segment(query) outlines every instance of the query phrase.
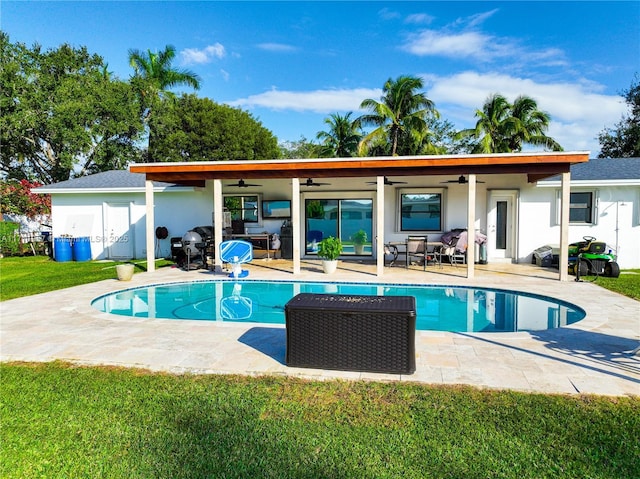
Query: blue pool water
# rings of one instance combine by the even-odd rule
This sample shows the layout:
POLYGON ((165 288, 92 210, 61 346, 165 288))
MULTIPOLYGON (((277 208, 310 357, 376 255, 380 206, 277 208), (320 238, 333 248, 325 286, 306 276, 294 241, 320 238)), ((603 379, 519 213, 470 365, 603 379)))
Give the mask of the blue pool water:
POLYGON ((285 304, 298 293, 359 294, 372 295, 407 295, 416 297, 416 329, 457 332, 484 332, 527 331, 551 329, 574 323, 584 318, 585 312, 575 305, 544 296, 498 289, 438 286, 382 284, 282 282, 250 280, 236 281, 223 280, 175 283, 136 288, 101 296, 92 302, 93 307, 103 312, 120 315, 146 318, 246 322, 285 324, 285 304))

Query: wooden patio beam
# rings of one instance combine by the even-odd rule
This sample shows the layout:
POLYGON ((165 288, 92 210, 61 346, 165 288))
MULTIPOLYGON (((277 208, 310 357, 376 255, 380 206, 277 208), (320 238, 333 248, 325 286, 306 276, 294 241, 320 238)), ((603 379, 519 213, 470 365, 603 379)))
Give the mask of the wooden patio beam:
POLYGON ((584 152, 568 153, 477 155, 456 155, 413 157, 387 157, 332 159, 286 160, 242 161, 225 161, 209 162, 136 164, 129 166, 132 173, 145 173, 149 180, 175 182, 202 181, 213 179, 248 179, 358 177, 435 175, 484 174, 524 173, 537 175, 557 174, 568 171, 570 165, 588 161, 588 153, 584 152))

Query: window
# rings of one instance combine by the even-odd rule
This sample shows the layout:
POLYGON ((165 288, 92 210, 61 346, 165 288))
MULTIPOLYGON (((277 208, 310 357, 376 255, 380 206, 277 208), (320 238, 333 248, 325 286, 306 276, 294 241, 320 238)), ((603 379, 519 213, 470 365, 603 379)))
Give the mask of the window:
MULTIPOLYGON (((569 223, 575 225, 596 225, 598 221, 599 190, 595 189, 593 190, 571 191, 569 203, 569 223)), ((555 225, 561 225, 562 200, 562 192, 560 189, 556 191, 555 216, 555 225)))
POLYGON ((234 196, 230 195, 228 196, 224 196, 224 208, 231 213, 232 220, 241 220, 245 223, 259 223, 259 199, 258 195, 240 196, 234 196))
POLYGON ((569 219, 570 223, 584 223, 589 224, 593 223, 593 215, 594 209, 593 192, 570 192, 570 210, 569 219))
POLYGON ((442 193, 410 193, 400 193, 399 201, 400 207, 400 230, 409 232, 418 231, 442 231, 442 193))

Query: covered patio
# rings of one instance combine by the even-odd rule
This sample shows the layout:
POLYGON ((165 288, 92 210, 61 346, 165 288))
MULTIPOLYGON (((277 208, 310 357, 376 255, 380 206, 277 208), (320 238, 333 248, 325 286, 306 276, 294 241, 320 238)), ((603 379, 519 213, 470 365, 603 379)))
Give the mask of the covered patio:
MULTIPOLYGON (((217 252, 223 239, 223 197, 225 180, 264 180, 291 179, 291 188, 287 195, 291 198, 292 258, 292 274, 301 275, 301 260, 303 260, 301 186, 306 186, 300 179, 337 179, 352 178, 356 181, 372 180, 374 195, 372 256, 375 260, 375 273, 379 278, 385 274, 384 247, 390 232, 385 226, 385 217, 391 213, 385 210, 385 195, 388 177, 422 179, 428 180, 434 177, 463 177, 461 182, 466 188, 466 230, 469 238, 474 238, 476 229, 477 176, 523 175, 529 183, 561 174, 559 258, 559 281, 568 280, 568 253, 570 174, 570 165, 588 161, 588 152, 545 152, 533 153, 391 157, 344 158, 252 161, 228 161, 136 164, 130 166, 130 172, 146 174, 146 253, 149 264, 153 266, 154 252, 154 203, 153 180, 205 188, 209 181, 213 183, 213 215, 214 247, 217 252)), ((465 269, 467 279, 473 279, 475 275, 475 248, 468 248, 465 269)), ((217 254, 214 267, 219 270, 223 265, 217 254)))

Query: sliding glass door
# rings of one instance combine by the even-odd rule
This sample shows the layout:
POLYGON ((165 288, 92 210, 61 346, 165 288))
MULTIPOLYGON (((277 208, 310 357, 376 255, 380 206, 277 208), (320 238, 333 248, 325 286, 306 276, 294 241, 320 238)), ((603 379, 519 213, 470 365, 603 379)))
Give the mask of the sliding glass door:
POLYGON ((363 255, 368 256, 372 255, 372 245, 373 227, 372 223, 373 211, 373 199, 305 199, 305 216, 306 254, 316 254, 318 244, 321 240, 330 236, 342 239, 344 249, 342 254, 349 255, 363 255))

